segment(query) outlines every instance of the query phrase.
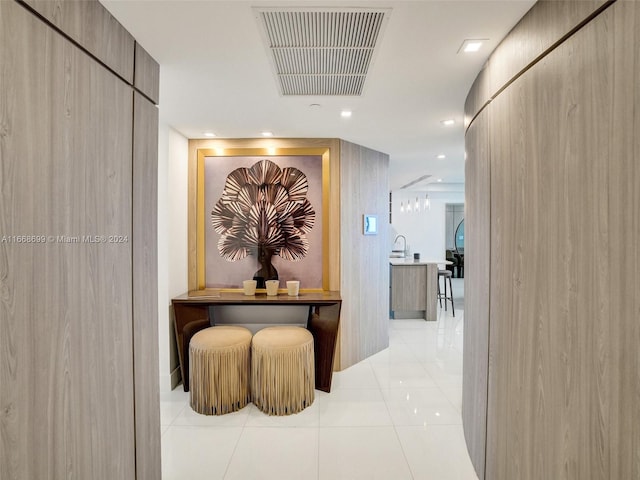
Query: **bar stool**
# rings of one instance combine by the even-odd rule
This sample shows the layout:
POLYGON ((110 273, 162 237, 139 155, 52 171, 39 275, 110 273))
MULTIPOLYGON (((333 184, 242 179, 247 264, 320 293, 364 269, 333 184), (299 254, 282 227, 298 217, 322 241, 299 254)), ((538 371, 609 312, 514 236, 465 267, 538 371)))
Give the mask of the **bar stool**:
POLYGON ((453 300, 452 285, 452 272, 448 270, 442 270, 438 269, 438 292, 437 294, 440 306, 442 308, 442 301, 444 298, 444 307, 447 312, 447 301, 450 301, 452 306, 452 314, 455 318, 455 312, 453 300), (441 293, 440 284, 440 279, 442 276, 444 279, 444 293, 445 294, 441 293), (449 284, 449 294, 447 294, 447 279, 449 284))
POLYGON ((217 326, 207 328, 196 333, 191 339, 189 346, 190 376, 190 404, 192 409, 198 413, 206 415, 221 415, 239 410, 246 406, 250 399, 250 349, 252 337, 251 331, 246 328, 238 326, 217 326))
POLYGON ((276 326, 264 328, 254 335, 252 343, 252 353, 251 386, 253 402, 261 411, 270 415, 288 415, 300 412, 313 403, 315 380, 313 337, 307 329, 294 326, 276 326))

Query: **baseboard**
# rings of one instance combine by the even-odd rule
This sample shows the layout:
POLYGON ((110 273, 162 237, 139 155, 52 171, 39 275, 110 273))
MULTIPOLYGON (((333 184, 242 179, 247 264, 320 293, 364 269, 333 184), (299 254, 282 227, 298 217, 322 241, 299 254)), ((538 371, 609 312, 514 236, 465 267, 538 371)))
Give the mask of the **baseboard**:
POLYGON ((180 383, 181 383, 182 378, 181 377, 181 372, 179 364, 171 373, 171 386, 172 390, 180 383))
POLYGON ((160 380, 159 380, 161 392, 167 392, 172 391, 175 387, 181 383, 181 375, 180 368, 178 365, 170 374, 160 375, 160 380))

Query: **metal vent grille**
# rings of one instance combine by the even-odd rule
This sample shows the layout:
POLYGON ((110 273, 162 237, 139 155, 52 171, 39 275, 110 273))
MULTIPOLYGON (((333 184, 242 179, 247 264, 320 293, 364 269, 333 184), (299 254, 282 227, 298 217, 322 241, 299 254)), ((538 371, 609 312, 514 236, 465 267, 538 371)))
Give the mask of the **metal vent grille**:
POLYGON ((271 57, 280 86, 283 95, 313 95, 358 96, 362 94, 364 85, 385 18, 386 10, 358 9, 326 10, 265 10, 259 10, 259 17, 264 28, 271 57))

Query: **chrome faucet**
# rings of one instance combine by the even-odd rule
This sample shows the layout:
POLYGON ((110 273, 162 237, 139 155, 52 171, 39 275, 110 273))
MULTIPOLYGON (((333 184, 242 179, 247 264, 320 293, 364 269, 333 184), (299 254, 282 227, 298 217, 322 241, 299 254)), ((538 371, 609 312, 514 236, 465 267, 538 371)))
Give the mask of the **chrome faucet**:
POLYGON ((407 256, 407 249, 406 245, 407 245, 406 237, 403 235, 397 235, 394 240, 394 246, 398 240, 401 239, 404 241, 403 250, 402 249, 403 257, 405 257, 407 256))

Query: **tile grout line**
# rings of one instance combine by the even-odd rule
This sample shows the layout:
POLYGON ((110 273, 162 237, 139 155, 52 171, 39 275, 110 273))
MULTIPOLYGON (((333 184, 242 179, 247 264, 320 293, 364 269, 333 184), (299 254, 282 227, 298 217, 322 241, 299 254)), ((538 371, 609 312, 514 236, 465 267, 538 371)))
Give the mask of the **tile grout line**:
MULTIPOLYGON (((229 472, 229 469, 233 458, 236 453, 239 444, 245 431, 246 425, 250 415, 250 410, 245 418, 243 423, 241 427, 240 433, 235 443, 233 450, 229 456, 225 470, 222 477, 224 479, 226 479, 229 472)), ((249 404, 243 408, 253 408, 252 404, 249 404)))
POLYGON ((380 387, 380 393, 383 398, 387 412, 392 423, 394 433, 400 447, 406 465, 412 480, 415 480, 414 472, 409 461, 398 432, 395 421, 394 421, 390 411, 388 402, 382 392, 382 388, 381 383, 374 370, 374 375, 380 387))

